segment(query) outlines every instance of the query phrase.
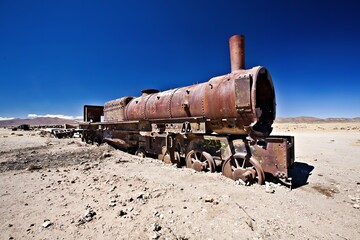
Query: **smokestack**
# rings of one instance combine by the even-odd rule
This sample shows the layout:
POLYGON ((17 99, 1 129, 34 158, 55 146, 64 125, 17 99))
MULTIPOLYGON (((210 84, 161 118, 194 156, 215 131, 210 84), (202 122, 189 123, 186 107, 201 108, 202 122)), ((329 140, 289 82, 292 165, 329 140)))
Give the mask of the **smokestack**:
POLYGON ((231 72, 242 69, 245 69, 245 37, 242 35, 233 35, 229 40, 230 53, 231 67, 231 72))

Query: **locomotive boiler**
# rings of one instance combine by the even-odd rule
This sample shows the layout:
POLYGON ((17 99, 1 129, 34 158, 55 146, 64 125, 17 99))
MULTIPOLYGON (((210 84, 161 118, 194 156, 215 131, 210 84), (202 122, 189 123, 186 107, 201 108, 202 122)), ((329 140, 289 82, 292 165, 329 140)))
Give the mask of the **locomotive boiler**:
POLYGON ((153 89, 142 90, 142 96, 136 97, 127 96, 107 102, 103 106, 84 106, 84 123, 79 125, 83 130, 83 140, 100 143, 105 142, 118 148, 134 153, 139 156, 154 156, 167 163, 176 163, 179 167, 184 165, 197 171, 221 171, 225 176, 242 182, 246 184, 255 182, 262 184, 266 177, 272 176, 287 184, 291 184, 291 179, 288 171, 294 161, 294 138, 290 136, 270 136, 272 125, 276 115, 276 107, 274 86, 269 72, 265 67, 259 66, 249 69, 245 69, 245 44, 243 35, 236 35, 229 38, 230 50, 231 72, 225 75, 212 78, 207 82, 160 92, 153 89))

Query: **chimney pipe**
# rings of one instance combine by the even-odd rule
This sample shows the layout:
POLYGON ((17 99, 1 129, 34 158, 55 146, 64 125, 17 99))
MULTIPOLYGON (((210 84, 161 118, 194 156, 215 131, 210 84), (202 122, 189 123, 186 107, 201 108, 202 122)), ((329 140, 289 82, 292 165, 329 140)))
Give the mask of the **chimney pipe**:
POLYGON ((233 35, 229 40, 230 53, 231 67, 231 72, 242 69, 245 69, 245 37, 242 35, 233 35))

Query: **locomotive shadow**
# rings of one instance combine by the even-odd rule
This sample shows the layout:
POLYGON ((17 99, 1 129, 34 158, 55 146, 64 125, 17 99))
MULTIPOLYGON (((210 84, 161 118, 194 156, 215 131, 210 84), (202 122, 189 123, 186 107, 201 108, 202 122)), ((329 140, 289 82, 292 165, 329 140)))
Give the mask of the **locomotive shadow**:
POLYGON ((294 189, 308 184, 308 179, 312 172, 314 168, 314 166, 308 164, 303 162, 295 162, 292 167, 293 168, 288 169, 288 174, 292 179, 292 189, 294 189))

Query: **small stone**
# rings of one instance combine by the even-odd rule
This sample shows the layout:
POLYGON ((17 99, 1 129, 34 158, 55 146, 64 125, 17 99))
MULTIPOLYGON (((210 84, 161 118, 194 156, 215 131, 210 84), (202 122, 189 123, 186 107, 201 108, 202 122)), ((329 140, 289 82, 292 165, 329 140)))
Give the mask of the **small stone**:
POLYGON ((80 218, 80 220, 79 218, 76 224, 78 226, 86 223, 87 222, 84 218, 80 218))
POLYGON ((116 186, 114 186, 107 191, 109 192, 113 192, 116 188, 116 186))
POLYGON ((48 220, 45 220, 43 224, 42 225, 43 228, 47 228, 53 224, 48 220))
POLYGON ((28 171, 30 171, 42 169, 43 168, 39 165, 31 164, 31 166, 30 164, 28 168, 25 169, 28 171))
POLYGON ((141 192, 139 194, 138 192, 137 199, 144 199, 144 194, 145 193, 141 192))
POLYGON ((169 214, 173 214, 173 210, 171 208, 168 212, 169 214))
POLYGON ((90 165, 88 164, 86 164, 83 169, 85 171, 87 171, 91 169, 90 165))
POLYGON ((86 210, 84 216, 85 214, 85 218, 91 218, 96 215, 96 213, 92 208, 88 207, 86 210))
POLYGON ((152 239, 158 239, 161 235, 159 232, 153 232, 152 239))
POLYGON ((205 201, 206 203, 210 203, 214 202, 214 199, 212 198, 206 198, 205 201))
POLYGON ((14 225, 12 224, 8 224, 8 227, 12 227, 14 225))
POLYGON ((109 153, 103 153, 102 158, 107 158, 113 156, 109 153))
POLYGON ((351 201, 356 201, 356 197, 349 195, 348 194, 348 199, 349 197, 351 201))
POLYGON ((358 209, 360 209, 360 205, 358 204, 353 204, 353 206, 352 204, 353 208, 358 209))
POLYGON ((159 213, 156 209, 153 213, 153 217, 155 217, 159 216, 159 213))
POLYGON ((89 222, 93 220, 93 217, 89 217, 87 216, 83 218, 86 222, 89 222))
POLYGON ((271 194, 275 192, 275 190, 271 187, 269 182, 265 182, 266 187, 265 188, 265 192, 267 193, 271 193, 271 194))
POLYGON ((127 215, 127 212, 126 212, 122 210, 120 210, 118 214, 118 216, 122 217, 123 216, 127 215))
POLYGON ((160 231, 161 230, 161 226, 159 224, 155 223, 153 223, 152 226, 152 230, 155 231, 160 231))

